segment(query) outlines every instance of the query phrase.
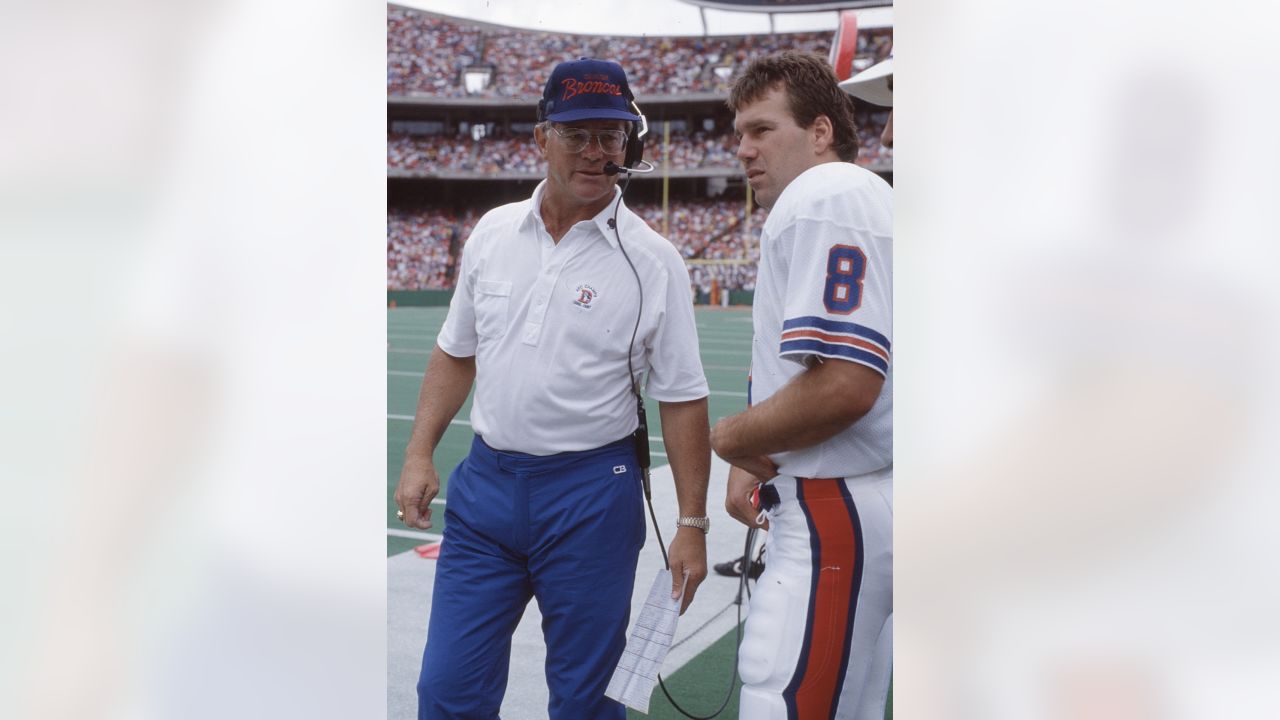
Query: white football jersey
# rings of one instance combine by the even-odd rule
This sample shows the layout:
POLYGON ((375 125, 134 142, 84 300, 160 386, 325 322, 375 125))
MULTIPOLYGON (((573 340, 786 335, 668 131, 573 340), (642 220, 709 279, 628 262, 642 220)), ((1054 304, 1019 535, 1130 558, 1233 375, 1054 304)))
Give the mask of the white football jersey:
POLYGON ((892 314, 892 212, 890 187, 881 177, 852 163, 834 162, 817 165, 796 177, 781 194, 762 228, 761 253, 753 311, 754 332, 749 402, 763 402, 814 361, 857 362, 886 376, 882 391, 871 410, 843 432, 816 446, 772 455, 782 474, 798 477, 849 477, 881 469, 892 464, 892 383, 891 360, 892 314))

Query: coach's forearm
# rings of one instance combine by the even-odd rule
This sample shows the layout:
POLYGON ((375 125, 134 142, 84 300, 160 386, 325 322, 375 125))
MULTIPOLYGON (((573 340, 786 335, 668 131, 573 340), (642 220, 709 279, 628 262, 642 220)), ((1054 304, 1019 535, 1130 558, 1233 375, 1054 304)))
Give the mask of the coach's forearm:
POLYGON ((709 426, 707 398, 684 402, 659 402, 663 439, 674 476, 680 515, 705 517, 710 461, 709 426))

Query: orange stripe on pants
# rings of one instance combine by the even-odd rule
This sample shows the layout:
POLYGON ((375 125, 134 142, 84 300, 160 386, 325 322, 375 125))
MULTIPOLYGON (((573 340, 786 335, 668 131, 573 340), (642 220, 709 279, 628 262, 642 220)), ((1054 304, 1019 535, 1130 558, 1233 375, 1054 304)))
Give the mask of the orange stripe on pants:
POLYGON ((799 720, 817 720, 831 717, 842 687, 850 646, 859 572, 857 531, 852 503, 842 492, 842 479, 802 479, 797 485, 797 493, 810 523, 816 546, 814 573, 816 578, 811 597, 802 662, 788 689, 788 705, 799 720))

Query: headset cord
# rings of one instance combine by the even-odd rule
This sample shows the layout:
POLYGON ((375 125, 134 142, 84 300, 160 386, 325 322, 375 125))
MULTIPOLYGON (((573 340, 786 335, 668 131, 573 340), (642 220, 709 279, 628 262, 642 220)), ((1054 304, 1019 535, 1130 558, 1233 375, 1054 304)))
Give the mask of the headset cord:
MULTIPOLYGON (((738 659, 743 633, 742 608, 742 595, 745 589, 749 595, 748 577, 751 566, 750 557, 757 530, 752 528, 747 531, 744 553, 743 571, 739 579, 737 618, 735 629, 735 655, 725 696, 720 706, 709 715, 694 715, 678 704, 665 685, 662 676, 658 675, 659 686, 664 695, 673 707, 684 716, 693 720, 711 720, 723 712, 732 698, 738 679, 737 673, 738 659)), ((655 532, 657 532, 655 521, 655 532)))
MULTIPOLYGON (((634 371, 632 353, 643 311, 643 283, 621 240, 617 220, 621 203, 632 178, 628 175, 623 182, 614 207, 613 215, 608 224, 613 231, 618 245, 635 277, 639 294, 638 310, 627 352, 629 386, 637 401, 638 426, 636 440, 638 461, 641 467, 643 490, 665 567, 670 572, 670 565, 668 553, 661 535, 652 499, 649 471, 651 460, 648 448, 647 421, 643 400, 634 371)), ((747 534, 743 571, 739 585, 737 620, 735 632, 735 660, 731 668, 732 673, 726 695, 719 708, 712 714, 703 716, 691 714, 678 704, 667 689, 660 674, 658 678, 659 685, 667 699, 676 710, 691 720, 710 720, 720 714, 727 706, 737 682, 737 654, 742 640, 742 606, 741 599, 744 589, 749 594, 746 584, 750 567, 750 554, 756 531, 753 527, 747 534)))
MULTIPOLYGON (((623 181, 621 189, 615 202, 613 216, 607 224, 613 231, 618 245, 636 280, 639 299, 636 318, 628 346, 627 358, 628 370, 628 385, 636 400, 638 423, 635 438, 637 457, 641 470, 643 492, 656 530, 657 526, 656 514, 652 503, 651 486, 649 472, 651 457, 649 452, 647 419, 639 384, 635 377, 632 354, 643 312, 643 285, 638 273, 621 240, 617 220, 621 203, 632 178, 628 175, 623 181)), ((667 551, 659 536, 659 545, 664 561, 664 567, 670 568, 667 551)))

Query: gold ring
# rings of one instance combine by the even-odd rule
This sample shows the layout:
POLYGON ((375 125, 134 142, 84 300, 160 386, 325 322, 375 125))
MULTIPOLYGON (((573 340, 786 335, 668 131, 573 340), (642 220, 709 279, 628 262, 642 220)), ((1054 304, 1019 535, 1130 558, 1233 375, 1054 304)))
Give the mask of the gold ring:
POLYGON ((403 510, 397 510, 396 516, 397 515, 398 520, 403 520, 405 516, 403 510))

